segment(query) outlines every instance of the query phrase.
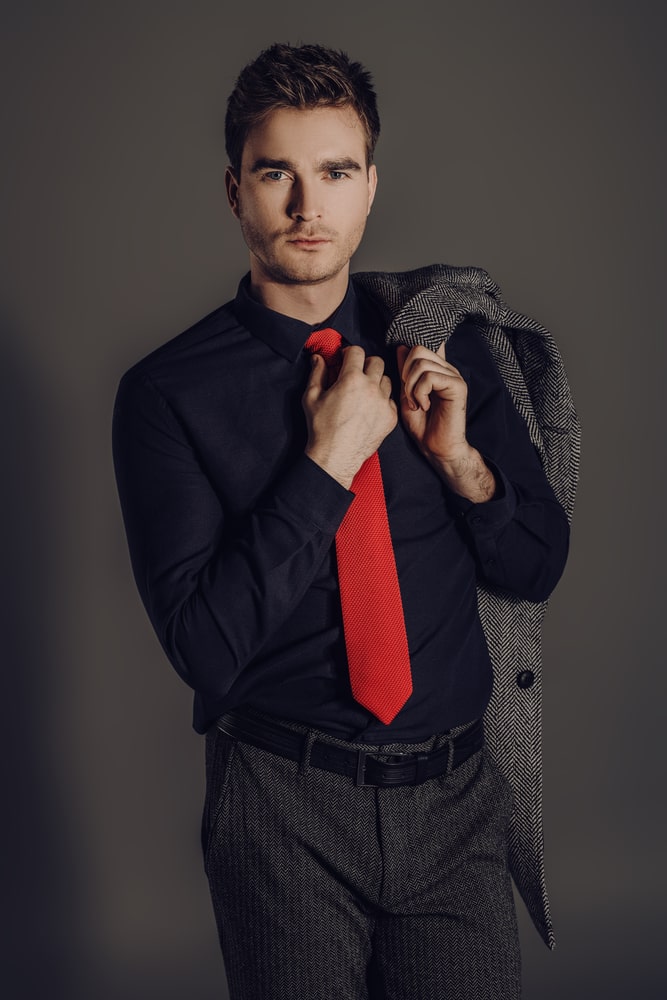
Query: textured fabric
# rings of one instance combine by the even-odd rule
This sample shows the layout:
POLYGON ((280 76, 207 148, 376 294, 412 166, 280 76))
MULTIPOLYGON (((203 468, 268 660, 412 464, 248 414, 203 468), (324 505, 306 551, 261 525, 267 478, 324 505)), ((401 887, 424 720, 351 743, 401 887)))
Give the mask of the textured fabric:
MULTIPOLYGON (((153 626, 175 670, 194 690, 194 726, 202 734, 225 710, 244 705, 301 721, 346 739, 417 741, 483 714, 492 691, 492 666, 477 607, 478 573, 491 585, 536 602, 548 596, 557 582, 567 555, 568 522, 548 483, 526 426, 506 390, 486 343, 470 321, 461 325, 447 342, 447 356, 468 381, 470 442, 492 462, 500 489, 492 501, 476 506, 448 491, 400 422, 379 449, 411 655, 414 694, 388 728, 351 698, 337 585, 334 535, 354 496, 304 454, 306 429, 301 399, 311 365, 302 347, 313 327, 267 309, 250 298, 244 278, 235 299, 140 361, 121 380, 114 415, 114 460, 135 580, 153 626)), ((353 279, 331 324, 368 353, 381 354, 399 393, 395 348, 385 345, 386 313, 353 279)))
MULTIPOLYGON (((548 331, 536 321, 506 307, 499 290, 486 271, 477 268, 437 265, 401 274, 373 273, 356 274, 353 280, 381 302, 388 316, 388 343, 423 344, 435 351, 464 320, 473 320, 483 335, 519 413, 525 421, 552 488, 570 519, 572 514, 579 467, 580 429, 560 355, 548 331)), ((479 611, 494 667, 494 691, 484 719, 490 753, 514 789, 515 805, 509 835, 511 872, 534 921, 547 944, 553 948, 554 938, 545 883, 542 820, 541 709, 541 659, 540 630, 547 603, 522 600, 480 585, 478 592, 479 611)))
MULTIPOLYGON (((493 763, 482 750, 449 774, 415 787, 388 789, 355 786, 351 779, 296 763, 230 739, 214 728, 207 737, 207 795, 203 828, 206 866, 232 1000, 516 1000, 520 995, 520 965, 517 930, 507 860, 507 825, 511 809, 511 790, 493 763)), ((445 741, 438 736, 415 747, 403 744, 382 747, 384 753, 434 749, 445 741)), ((341 743, 314 731, 308 736, 341 743)))
MULTIPOLYGON (((412 693, 412 682, 407 638, 397 571, 389 525, 379 457, 376 450, 364 463, 355 475, 351 487, 355 497, 336 533, 337 570, 346 649, 353 697, 385 724, 390 724, 412 693)), ((320 353, 330 369, 336 368, 341 349, 342 336, 334 329, 322 329, 311 334, 304 346, 307 351, 320 353)))
MULTIPOLYGON (((302 454, 303 415, 300 400, 307 368, 297 320, 284 355, 253 334, 249 299, 239 317, 242 299, 220 309, 134 366, 120 384, 114 418, 114 456, 136 581, 159 638, 179 674, 195 689, 196 723, 202 733, 220 712, 248 701, 271 712, 279 701, 296 717, 312 719, 322 703, 328 709, 321 722, 359 732, 369 714, 341 694, 336 651, 339 625, 325 614, 333 578, 330 542, 350 501, 349 494, 302 454)), ((362 302, 377 302, 392 338, 409 342, 421 333, 441 340, 458 316, 472 316, 447 342, 459 367, 465 354, 472 387, 478 370, 494 369, 481 337, 485 337, 517 405, 501 413, 510 431, 504 442, 491 438, 487 453, 510 481, 520 483, 536 458, 524 420, 559 496, 570 513, 579 450, 576 420, 557 351, 541 326, 502 308, 485 272, 439 266, 403 275, 362 275, 351 278, 362 302)), ((547 940, 551 939, 542 868, 539 723, 540 707, 539 625, 542 606, 512 600, 498 590, 478 596, 496 672, 495 695, 485 721, 491 749, 517 791, 510 839, 512 870, 535 921, 547 940)), ((538 600, 556 584, 567 540, 553 531, 540 536, 540 525, 556 525, 550 513, 557 505, 546 498, 532 476, 529 490, 507 523, 493 525, 491 503, 460 514, 461 531, 448 531, 495 585, 538 600), (536 561, 552 567, 538 594, 525 591, 521 568, 536 561)), ((443 650, 441 675, 427 665, 422 673, 427 694, 417 705, 414 696, 396 719, 410 718, 403 733, 425 733, 447 728, 441 716, 454 705, 458 721, 476 713, 461 713, 461 690, 468 696, 459 631, 454 639, 458 660, 451 664, 443 650)), ((432 476, 400 427, 382 443, 401 508, 401 527, 422 521, 432 476)), ((459 582, 438 569, 453 564, 437 547, 412 539, 429 566, 429 590, 439 601, 423 600, 424 618, 430 622, 442 600, 449 608, 459 582)), ((471 577, 469 610, 483 647, 471 577)), ((491 669, 473 698, 486 704, 491 669)), ((270 314, 256 303, 268 338, 272 325, 270 314)), ((414 583, 409 582, 404 597, 414 602, 414 583)), ((493 428, 479 427, 485 441, 493 428)), ((409 579, 411 557, 403 566, 409 579)))

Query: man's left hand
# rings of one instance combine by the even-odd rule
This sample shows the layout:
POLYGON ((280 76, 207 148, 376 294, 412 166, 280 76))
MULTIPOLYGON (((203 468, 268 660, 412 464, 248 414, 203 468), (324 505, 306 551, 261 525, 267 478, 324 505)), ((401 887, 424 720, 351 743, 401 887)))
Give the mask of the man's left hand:
POLYGON ((400 410, 403 423, 425 456, 451 489, 477 503, 491 499, 495 491, 495 479, 479 452, 469 444, 466 434, 467 385, 459 371, 446 361, 444 342, 436 353, 422 346, 410 348, 400 345, 397 349, 397 359, 401 382, 400 410))

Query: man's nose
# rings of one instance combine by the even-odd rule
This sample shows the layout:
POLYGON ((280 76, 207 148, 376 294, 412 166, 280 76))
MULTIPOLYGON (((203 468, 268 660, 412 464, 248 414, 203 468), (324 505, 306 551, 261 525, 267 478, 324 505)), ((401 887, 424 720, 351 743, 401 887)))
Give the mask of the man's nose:
POLYGON ((290 217, 295 221, 299 221, 306 222, 315 220, 321 216, 321 207, 318 201, 315 186, 301 181, 292 186, 292 195, 288 209, 290 217))

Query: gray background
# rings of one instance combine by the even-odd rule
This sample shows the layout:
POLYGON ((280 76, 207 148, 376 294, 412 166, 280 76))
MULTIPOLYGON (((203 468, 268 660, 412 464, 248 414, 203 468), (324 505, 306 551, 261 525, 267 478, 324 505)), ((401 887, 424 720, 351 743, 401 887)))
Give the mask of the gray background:
POLYGON ((552 601, 546 632, 545 780, 548 866, 559 945, 551 955, 524 921, 525 998, 664 997, 664 778, 660 729, 665 688, 662 642, 664 332, 665 111, 664 4, 637 3, 349 2, 59 2, 2 3, 2 336, 0 358, 5 514, 2 704, 6 788, 2 823, 3 995, 9 997, 223 999, 222 970, 197 843, 202 794, 202 741, 189 729, 190 695, 163 658, 131 582, 110 461, 109 424, 117 379, 133 361, 231 296, 246 265, 245 250, 224 202, 223 104, 241 65, 274 40, 315 41, 346 49, 374 71, 385 129, 378 150, 379 194, 356 268, 404 269, 436 261, 483 264, 499 282, 509 302, 552 328, 563 351, 585 429, 583 475, 568 572, 552 601))

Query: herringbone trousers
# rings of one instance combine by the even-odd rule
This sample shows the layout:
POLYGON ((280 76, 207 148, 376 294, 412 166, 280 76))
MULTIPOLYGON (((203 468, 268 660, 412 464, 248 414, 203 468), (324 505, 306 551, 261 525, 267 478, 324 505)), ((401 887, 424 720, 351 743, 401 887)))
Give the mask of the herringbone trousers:
MULTIPOLYGON (((416 786, 385 788, 356 785, 351 779, 291 761, 234 740, 214 727, 207 736, 207 791, 203 822, 204 856, 232 1000, 516 1000, 520 995, 520 963, 514 903, 507 866, 507 826, 511 809, 511 790, 483 750, 449 773, 416 786)), ((435 749, 445 741, 441 736, 423 743, 382 747, 387 754, 435 749)), ((311 731, 311 736, 349 747, 354 746, 311 731)))

